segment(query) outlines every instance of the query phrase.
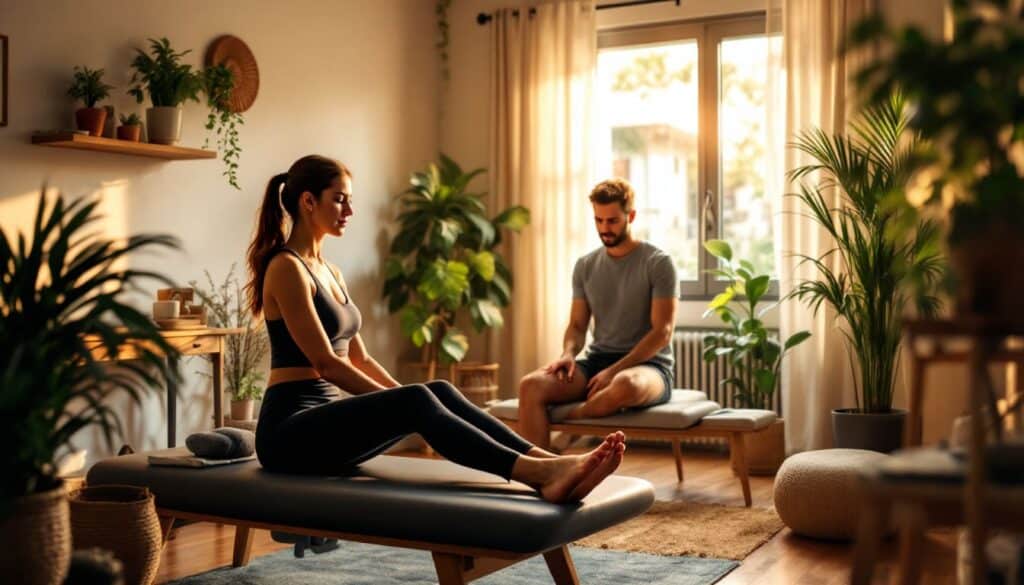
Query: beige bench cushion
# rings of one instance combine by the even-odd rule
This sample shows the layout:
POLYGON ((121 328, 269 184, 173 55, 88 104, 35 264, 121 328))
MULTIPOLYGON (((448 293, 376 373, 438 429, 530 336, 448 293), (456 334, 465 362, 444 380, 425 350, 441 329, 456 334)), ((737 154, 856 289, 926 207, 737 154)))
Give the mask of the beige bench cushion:
POLYGON ((770 410, 725 408, 706 415, 700 423, 700 428, 727 431, 754 431, 768 426, 775 422, 778 418, 777 414, 770 410))
MULTIPOLYGON (((624 411, 618 414, 599 418, 574 420, 569 423, 564 419, 567 413, 580 402, 559 405, 549 409, 549 420, 554 423, 559 423, 628 428, 684 429, 693 426, 710 413, 720 410, 721 405, 707 399, 706 393, 690 390, 673 390, 672 397, 668 403, 641 409, 624 411)), ((491 414, 504 420, 518 420, 518 399, 509 399, 492 404, 489 408, 491 414)))

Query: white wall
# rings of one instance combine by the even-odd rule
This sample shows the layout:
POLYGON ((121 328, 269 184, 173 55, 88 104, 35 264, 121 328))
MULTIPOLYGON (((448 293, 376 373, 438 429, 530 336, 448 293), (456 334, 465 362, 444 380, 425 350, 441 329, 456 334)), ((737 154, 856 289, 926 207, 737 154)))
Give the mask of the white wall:
MULTIPOLYGON (((319 153, 342 160, 354 173, 356 217, 343 239, 327 242, 324 255, 341 268, 364 315, 363 339, 384 365, 393 368, 400 339, 395 320, 380 302, 380 274, 394 194, 404 188, 408 172, 435 158, 437 143, 437 83, 433 2, 400 0, 293 1, 286 3, 261 0, 146 2, 107 0, 86 3, 64 0, 0 1, 0 33, 10 36, 9 127, 0 128, 0 224, 7 230, 29 227, 38 187, 44 180, 74 196, 99 188, 106 192, 107 233, 167 232, 181 238, 184 250, 158 259, 137 259, 137 265, 161 270, 180 283, 202 278, 203 268, 220 280, 233 262, 244 272, 244 254, 267 180, 304 154, 319 153), (220 161, 161 161, 143 158, 33 146, 28 143, 32 130, 71 127, 75 105, 64 95, 75 64, 107 69, 107 82, 117 86, 110 101, 120 112, 145 110, 126 94, 134 47, 146 47, 146 37, 168 36, 176 50, 193 49, 186 61, 198 66, 208 43, 225 32, 241 37, 255 54, 260 70, 260 92, 241 129, 240 192, 227 186, 220 161)), ((188 433, 207 426, 213 411, 208 381, 195 373, 209 369, 200 359, 187 360, 179 403, 179 445, 188 433)), ((129 442, 137 448, 163 447, 166 433, 161 397, 153 395, 141 413, 124 405, 129 442)), ((195 103, 186 106, 182 144, 197 147, 203 143, 206 109, 195 103)), ((90 460, 105 453, 93 437, 82 437, 94 448, 90 460)))

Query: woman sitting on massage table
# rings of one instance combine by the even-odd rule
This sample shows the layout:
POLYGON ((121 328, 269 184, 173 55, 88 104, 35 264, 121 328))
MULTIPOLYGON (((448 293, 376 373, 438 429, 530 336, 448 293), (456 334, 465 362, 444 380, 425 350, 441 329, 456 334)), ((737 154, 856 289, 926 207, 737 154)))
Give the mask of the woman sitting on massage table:
POLYGON ((353 212, 352 176, 344 164, 313 154, 297 160, 288 171, 270 179, 248 255, 250 279, 246 287, 252 313, 265 316, 271 350, 271 371, 256 430, 256 451, 261 464, 269 471, 329 475, 341 474, 382 452, 410 433, 419 433, 439 454, 456 463, 519 481, 535 488, 546 501, 568 502, 581 500, 620 465, 625 447, 622 432, 610 433, 599 447, 583 455, 557 456, 531 444, 489 414, 479 409, 445 380, 401 386, 368 352, 359 335, 361 317, 338 270, 322 258, 322 243, 326 236, 341 237, 353 212), (284 233, 285 212, 291 221, 289 234, 284 233), (342 399, 339 387, 354 396, 342 399))

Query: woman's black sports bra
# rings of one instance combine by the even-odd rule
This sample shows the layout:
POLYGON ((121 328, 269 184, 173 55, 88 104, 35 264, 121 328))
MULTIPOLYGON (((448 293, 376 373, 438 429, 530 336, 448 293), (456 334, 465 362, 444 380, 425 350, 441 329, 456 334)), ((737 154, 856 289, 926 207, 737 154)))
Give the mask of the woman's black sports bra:
MULTIPOLYGON (((282 247, 278 252, 284 251, 295 255, 306 268, 313 280, 316 288, 313 298, 316 313, 336 353, 342 356, 347 355, 350 339, 357 334, 361 326, 361 313, 351 300, 343 286, 339 285, 345 297, 345 303, 339 303, 327 287, 323 286, 317 277, 296 252, 288 247, 282 247)), ((296 343, 287 328, 283 318, 279 319, 266 319, 266 323, 270 346, 271 368, 298 367, 312 367, 312 364, 296 343)))

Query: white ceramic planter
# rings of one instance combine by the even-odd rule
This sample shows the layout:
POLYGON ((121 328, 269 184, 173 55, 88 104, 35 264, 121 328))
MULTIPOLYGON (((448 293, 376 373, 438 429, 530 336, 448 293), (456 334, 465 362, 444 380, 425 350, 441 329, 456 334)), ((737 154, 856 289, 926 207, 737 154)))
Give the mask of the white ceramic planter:
POLYGON ((177 144, 180 139, 182 122, 182 109, 178 107, 153 107, 146 110, 148 142, 153 143, 169 145, 177 144))

